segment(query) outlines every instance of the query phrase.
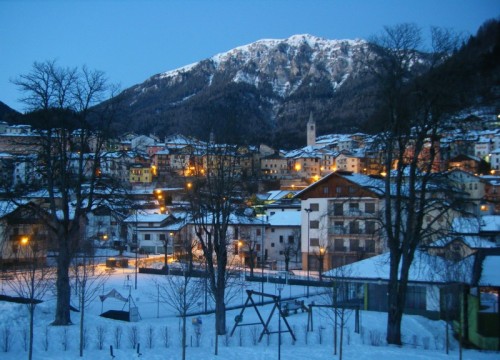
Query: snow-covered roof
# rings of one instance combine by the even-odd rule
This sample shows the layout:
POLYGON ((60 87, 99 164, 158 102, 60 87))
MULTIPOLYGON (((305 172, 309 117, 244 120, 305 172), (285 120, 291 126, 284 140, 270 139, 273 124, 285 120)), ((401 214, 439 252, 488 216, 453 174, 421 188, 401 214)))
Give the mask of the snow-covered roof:
POLYGON ((366 175, 355 173, 346 173, 337 171, 329 174, 324 177, 318 181, 313 183, 298 193, 297 193, 296 197, 299 197, 310 189, 320 184, 327 179, 332 176, 341 176, 350 181, 375 193, 381 195, 383 194, 384 186, 384 180, 366 175))
POLYGON ((278 211, 267 218, 267 222, 268 222, 270 226, 301 226, 301 211, 278 211))
POLYGON ((261 199, 263 199, 269 201, 276 201, 288 196, 291 194, 292 196, 296 195, 298 191, 288 190, 271 190, 273 191, 268 191, 267 193, 262 195, 261 199))
POLYGON ((462 241, 464 244, 473 249, 484 248, 491 248, 496 247, 495 243, 478 236, 464 235, 466 236, 452 236, 444 237, 436 241, 429 245, 429 247, 433 247, 438 248, 445 247, 454 241, 462 241))
POLYGON ((482 232, 500 232, 500 215, 485 215, 478 218, 474 217, 464 218, 466 217, 454 218, 452 225, 452 232, 459 234, 478 234, 482 232))
POLYGON ((145 222, 152 223, 160 223, 165 221, 169 216, 169 214, 162 214, 152 213, 138 212, 137 214, 133 214, 124 219, 123 221, 127 223, 137 223, 135 222, 141 223, 145 222))
POLYGON ((480 278, 478 284, 480 286, 500 286, 500 277, 498 276, 500 268, 500 255, 489 255, 484 258, 482 265, 482 270, 480 278))
POLYGON ((17 205, 10 201, 0 201, 0 218, 11 213, 15 210, 16 210, 18 206, 17 205))
MULTIPOLYGON (((389 280, 390 267, 389 262, 389 253, 385 253, 380 255, 366 259, 338 268, 330 270, 324 273, 324 276, 331 277, 339 276, 341 273, 343 278, 363 280, 384 281, 384 282, 389 280)), ((450 263, 446 260, 438 256, 433 256, 421 251, 417 251, 412 265, 409 271, 409 282, 443 282, 445 281, 443 272, 439 269, 446 269, 450 263)))
POLYGON ((480 228, 482 232, 500 232, 500 215, 484 215, 480 224, 481 228, 480 228))

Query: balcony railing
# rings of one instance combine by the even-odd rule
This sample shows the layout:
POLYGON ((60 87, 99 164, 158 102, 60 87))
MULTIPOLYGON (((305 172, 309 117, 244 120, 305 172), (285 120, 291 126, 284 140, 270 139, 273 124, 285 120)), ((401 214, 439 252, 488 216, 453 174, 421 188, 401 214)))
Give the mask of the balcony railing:
POLYGON ((371 229, 365 229, 361 228, 357 229, 351 229, 347 226, 348 227, 330 227, 328 231, 328 235, 345 235, 354 236, 361 235, 365 236, 367 235, 372 236, 376 234, 376 231, 375 231, 371 229))
POLYGON ((358 209, 351 209, 343 211, 335 210, 332 207, 329 212, 330 216, 330 217, 357 218, 365 218, 374 217, 375 214, 371 212, 364 212, 358 209))

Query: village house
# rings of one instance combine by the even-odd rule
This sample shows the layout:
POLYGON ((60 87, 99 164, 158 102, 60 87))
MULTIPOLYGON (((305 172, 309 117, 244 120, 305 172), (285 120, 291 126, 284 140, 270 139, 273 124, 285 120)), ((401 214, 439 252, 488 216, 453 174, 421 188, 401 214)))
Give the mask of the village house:
POLYGON ((261 173, 262 178, 267 179, 283 179, 288 177, 289 175, 288 163, 287 159, 283 157, 278 154, 271 154, 260 159, 260 163, 261 163, 260 167, 261 173))
POLYGON ((500 147, 499 147, 494 150, 491 151, 490 156, 490 163, 491 169, 493 172, 493 174, 500 175, 500 147))
POLYGON ((301 235, 302 247, 301 245, 303 269, 317 271, 321 261, 324 270, 341 266, 381 253, 384 247, 376 217, 382 206, 380 192, 376 190, 382 187, 382 180, 364 175, 337 171, 319 180, 297 194, 297 198, 301 199, 301 235))
POLYGON ((130 174, 129 179, 129 183, 134 184, 138 184, 140 183, 145 184, 149 184, 151 183, 153 179, 153 175, 151 169, 151 167, 147 165, 137 164, 131 164, 129 170, 130 174))
POLYGON ((136 210, 135 213, 130 215, 122 221, 126 227, 126 246, 132 251, 136 250, 142 253, 151 254, 159 254, 172 253, 173 246, 172 241, 169 237, 170 231, 167 224, 172 221, 171 214, 165 214, 149 213, 145 211, 136 210))
MULTIPOLYGON (((265 232, 265 259, 279 269, 294 269, 301 268, 301 254, 300 249, 301 245, 300 238, 301 233, 300 229, 301 223, 300 200, 289 198, 294 196, 296 192, 289 192, 289 194, 274 202, 264 205, 264 217, 267 224, 265 232)), ((282 194, 286 192, 281 191, 282 194)))

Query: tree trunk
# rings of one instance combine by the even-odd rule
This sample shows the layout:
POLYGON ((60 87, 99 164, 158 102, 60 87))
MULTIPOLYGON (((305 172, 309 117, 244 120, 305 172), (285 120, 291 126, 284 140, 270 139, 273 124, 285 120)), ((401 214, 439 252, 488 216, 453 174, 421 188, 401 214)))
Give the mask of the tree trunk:
MULTIPOLYGON (((80 312, 81 310, 80 317, 80 357, 83 357, 84 343, 84 315, 85 307, 83 301, 81 303, 81 307, 80 312)), ((82 296, 84 295, 83 293, 82 296)))
POLYGON ((403 312, 403 308, 399 304, 398 298, 399 298, 398 294, 391 294, 389 291, 389 305, 388 312, 387 335, 387 342, 390 344, 401 345, 401 325, 403 312))
POLYGON ((216 331, 218 335, 224 335, 226 332, 226 320, 225 311, 226 313, 224 298, 224 293, 220 294, 218 292, 216 299, 215 309, 216 323, 216 331))
POLYGON ((344 319, 344 308, 342 307, 340 314, 340 335, 339 354, 339 360, 342 360, 343 348, 343 337, 344 319))
POLYGON ((33 350, 34 327, 34 320, 35 304, 32 302, 29 306, 29 312, 30 320, 29 318, 30 323, 29 328, 29 349, 28 360, 32 360, 33 350))
POLYGON ((217 357, 218 353, 218 338, 217 329, 216 327, 215 336, 215 351, 214 353, 217 357))
POLYGON ((185 311, 182 317, 182 360, 185 360, 186 358, 186 343, 187 341, 186 336, 187 338, 186 329, 186 315, 185 311))
POLYGON ((334 312, 335 312, 334 317, 334 339, 333 337, 334 345, 334 355, 337 355, 337 329, 338 325, 337 320, 337 311, 338 309, 335 303, 334 312))
POLYGON ((65 245, 59 247, 59 253, 57 259, 57 278, 56 282, 57 298, 55 317, 55 321, 51 324, 57 326, 61 325, 63 326, 72 324, 70 313, 70 304, 71 292, 69 274, 70 261, 69 250, 68 252, 65 245))
POLYGON ((401 269, 399 273, 399 264, 401 260, 401 256, 398 254, 391 254, 390 265, 390 275, 388 287, 388 312, 387 333, 387 337, 386 339, 389 344, 402 345, 401 338, 401 326, 403 313, 405 304, 407 285, 408 273, 411 262, 407 261, 402 261, 401 269))

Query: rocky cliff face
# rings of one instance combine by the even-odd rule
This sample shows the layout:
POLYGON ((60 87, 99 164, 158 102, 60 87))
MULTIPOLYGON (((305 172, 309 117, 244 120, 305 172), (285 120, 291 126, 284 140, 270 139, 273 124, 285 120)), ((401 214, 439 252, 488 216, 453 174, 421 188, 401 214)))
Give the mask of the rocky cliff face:
POLYGON ((144 82, 125 90, 120 96, 124 110, 121 117, 121 125, 139 132, 153 132, 159 135, 177 132, 206 139, 212 130, 220 141, 256 143, 263 141, 276 146, 295 146, 305 143, 305 126, 310 112, 313 112, 320 133, 355 129, 371 115, 373 104, 366 100, 369 94, 366 90, 367 84, 359 75, 363 59, 369 48, 366 42, 359 40, 327 40, 308 35, 296 35, 284 40, 263 40, 231 50, 185 67, 153 76, 144 82))

